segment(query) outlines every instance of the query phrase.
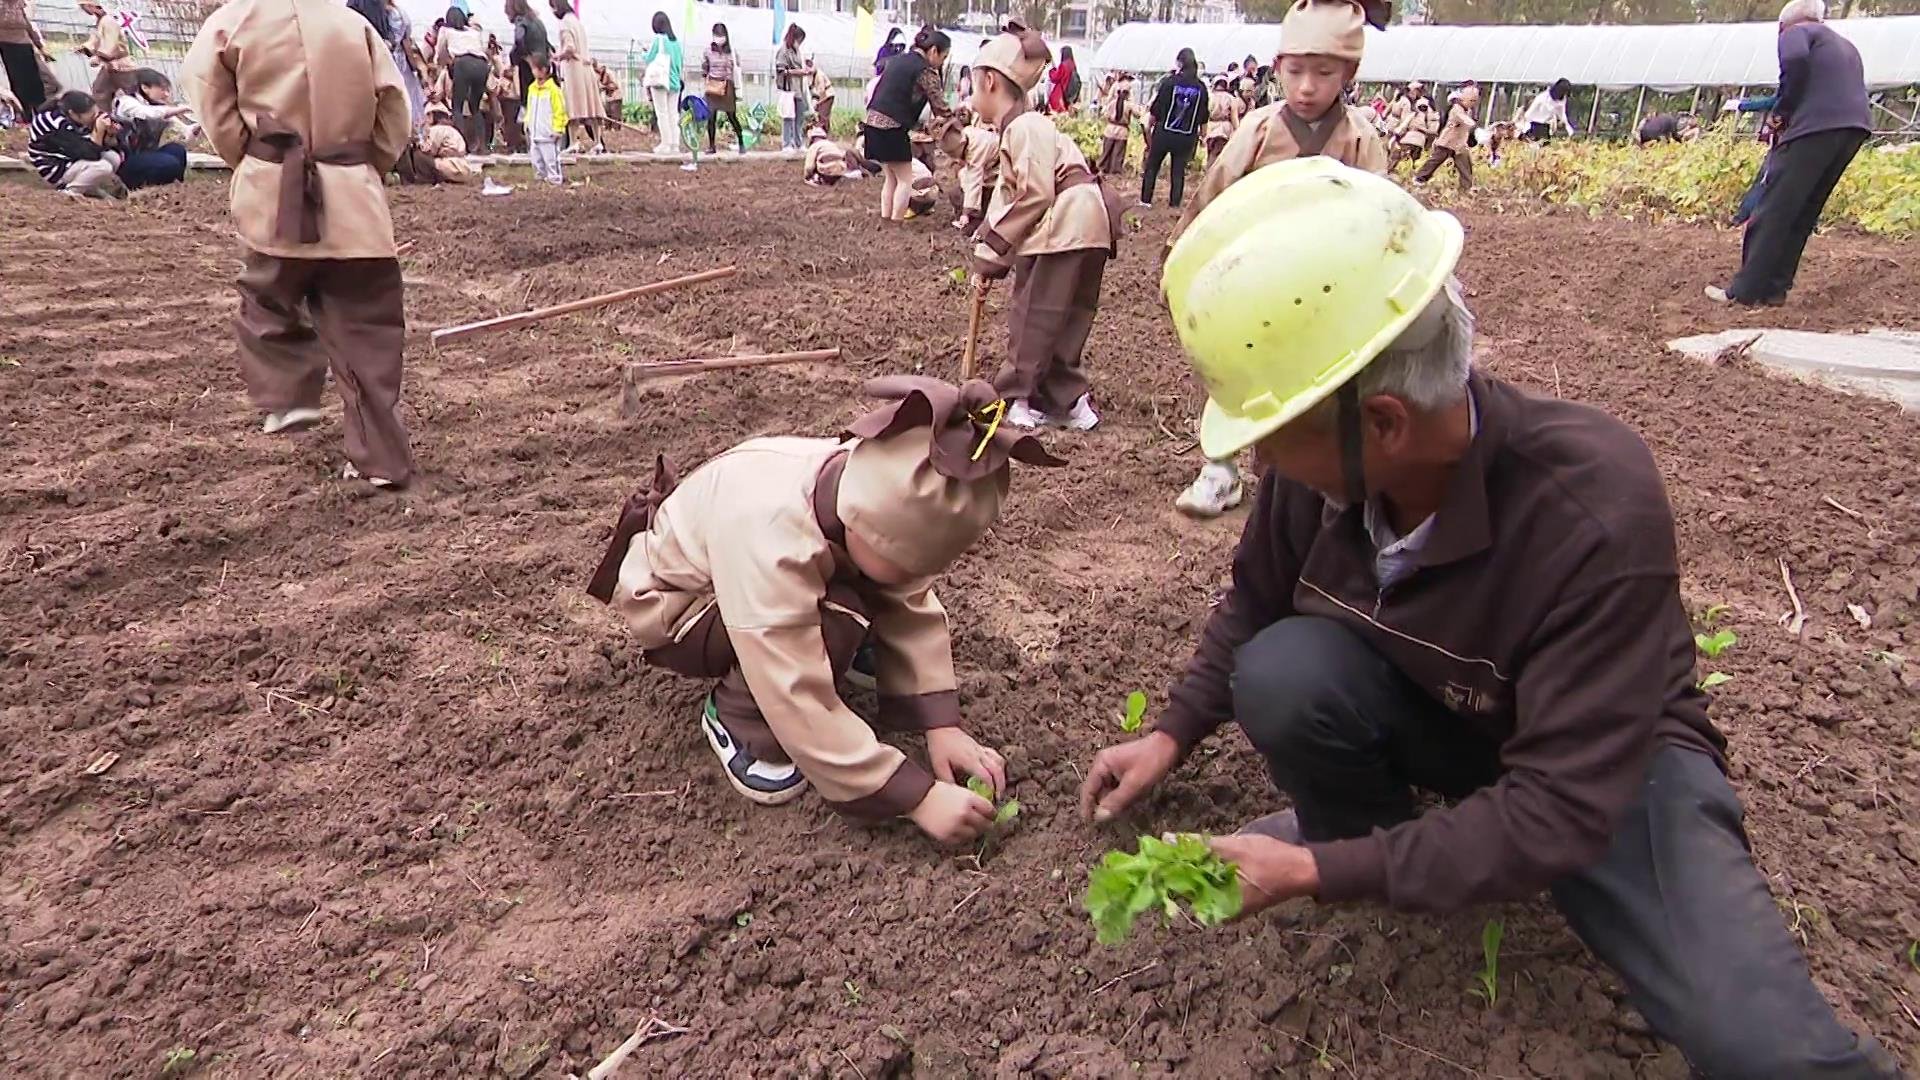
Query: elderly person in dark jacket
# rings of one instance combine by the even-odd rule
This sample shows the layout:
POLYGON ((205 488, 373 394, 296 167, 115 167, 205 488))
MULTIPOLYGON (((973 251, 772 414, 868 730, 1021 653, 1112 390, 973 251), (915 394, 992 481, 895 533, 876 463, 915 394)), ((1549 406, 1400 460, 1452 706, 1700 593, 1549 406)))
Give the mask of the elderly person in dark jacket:
POLYGON ((1871 118, 1861 56, 1852 43, 1824 24, 1825 0, 1791 0, 1781 12, 1779 44, 1780 82, 1775 112, 1785 120, 1770 159, 1767 187, 1745 235, 1741 268, 1727 287, 1709 286, 1705 292, 1712 301, 1752 306, 1783 304, 1792 286, 1804 249, 1832 192, 1871 132, 1871 118))

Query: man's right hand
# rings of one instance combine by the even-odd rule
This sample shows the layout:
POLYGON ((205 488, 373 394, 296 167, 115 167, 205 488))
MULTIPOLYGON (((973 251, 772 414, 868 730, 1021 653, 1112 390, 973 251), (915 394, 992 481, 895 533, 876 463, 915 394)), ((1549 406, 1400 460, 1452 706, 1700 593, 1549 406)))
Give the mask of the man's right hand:
POLYGON ((929 836, 940 843, 956 845, 968 843, 979 838, 992 824, 995 811, 991 803, 965 788, 953 783, 938 780, 908 816, 929 836))
POLYGON ((1096 822, 1104 822, 1120 814, 1137 799, 1155 787, 1179 761, 1181 753, 1178 743, 1169 734, 1155 731, 1131 742, 1108 748, 1097 755, 1080 791, 1082 815, 1096 822))

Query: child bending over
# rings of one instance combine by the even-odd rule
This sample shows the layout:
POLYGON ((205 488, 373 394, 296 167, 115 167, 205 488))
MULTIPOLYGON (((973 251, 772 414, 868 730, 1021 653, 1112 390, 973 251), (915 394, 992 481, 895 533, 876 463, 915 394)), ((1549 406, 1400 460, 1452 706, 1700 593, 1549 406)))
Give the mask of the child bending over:
POLYGON ((959 784, 969 774, 1005 791, 1005 761, 963 730, 946 615, 932 583, 991 528, 1008 493, 1012 459, 1034 465, 1063 465, 1033 439, 998 423, 1007 405, 981 380, 958 387, 916 376, 869 383, 868 394, 895 402, 858 420, 840 438, 758 437, 724 452, 679 481, 661 459, 652 486, 630 497, 588 591, 620 613, 648 664, 693 677, 717 680, 698 721, 729 782, 742 796, 763 805, 787 804, 813 785, 836 811, 870 821, 905 816, 938 841, 957 843, 978 838, 991 821, 994 807, 959 784), (925 732, 929 769, 886 743, 843 701, 841 689, 863 644, 870 647, 881 729, 925 732))

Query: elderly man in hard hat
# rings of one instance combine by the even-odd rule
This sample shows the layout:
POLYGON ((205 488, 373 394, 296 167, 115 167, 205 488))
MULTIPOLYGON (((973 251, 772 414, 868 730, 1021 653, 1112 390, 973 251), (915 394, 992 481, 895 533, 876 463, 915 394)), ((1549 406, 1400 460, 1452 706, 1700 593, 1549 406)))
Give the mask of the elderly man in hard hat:
POLYGON ((1163 283, 1182 342, 1210 392, 1200 432, 1206 453, 1221 458, 1252 445, 1267 469, 1233 564, 1232 588, 1210 616, 1195 656, 1150 735, 1098 754, 1081 792, 1084 812, 1104 821, 1154 787, 1195 745, 1230 719, 1238 723, 1294 807, 1214 842, 1241 869, 1249 911, 1301 896, 1441 912, 1550 892, 1577 934, 1624 979, 1636 1008, 1709 1077, 1861 1077, 1898 1075, 1882 1049, 1842 1027, 1816 989, 1747 850, 1740 804, 1723 773, 1724 740, 1708 720, 1678 580, 1672 511, 1650 452, 1629 428, 1591 406, 1535 397, 1471 368, 1473 320, 1451 278, 1463 244, 1462 226, 1383 179, 1321 157, 1270 165, 1229 187, 1173 247, 1163 283), (1415 787, 1458 801, 1418 815, 1415 787))

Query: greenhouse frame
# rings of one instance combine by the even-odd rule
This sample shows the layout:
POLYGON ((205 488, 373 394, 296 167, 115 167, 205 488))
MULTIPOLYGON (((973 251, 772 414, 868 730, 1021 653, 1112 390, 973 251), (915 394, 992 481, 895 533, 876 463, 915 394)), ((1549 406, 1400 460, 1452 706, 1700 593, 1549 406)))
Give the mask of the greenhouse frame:
MULTIPOLYGON (((1416 79, 1444 85, 1474 80, 1491 92, 1483 94, 1483 120, 1499 119, 1538 88, 1564 77, 1579 88, 1573 112, 1585 130, 1609 130, 1603 116, 1607 98, 1623 105, 1617 116, 1633 115, 1629 131, 1650 111, 1716 109, 1725 97, 1774 86, 1778 79, 1776 23, 1735 24, 1503 26, 1395 26, 1384 32, 1370 29, 1359 78, 1363 84, 1397 84, 1416 79)), ((1251 55, 1265 62, 1279 51, 1280 28, 1277 24, 1203 25, 1132 23, 1116 28, 1095 51, 1090 64, 1099 71, 1166 72, 1180 47, 1192 48, 1206 71, 1217 72, 1251 55)), ((1827 24, 1854 43, 1861 53, 1879 134, 1918 135, 1916 85, 1920 83, 1920 16, 1837 19, 1827 24)))

